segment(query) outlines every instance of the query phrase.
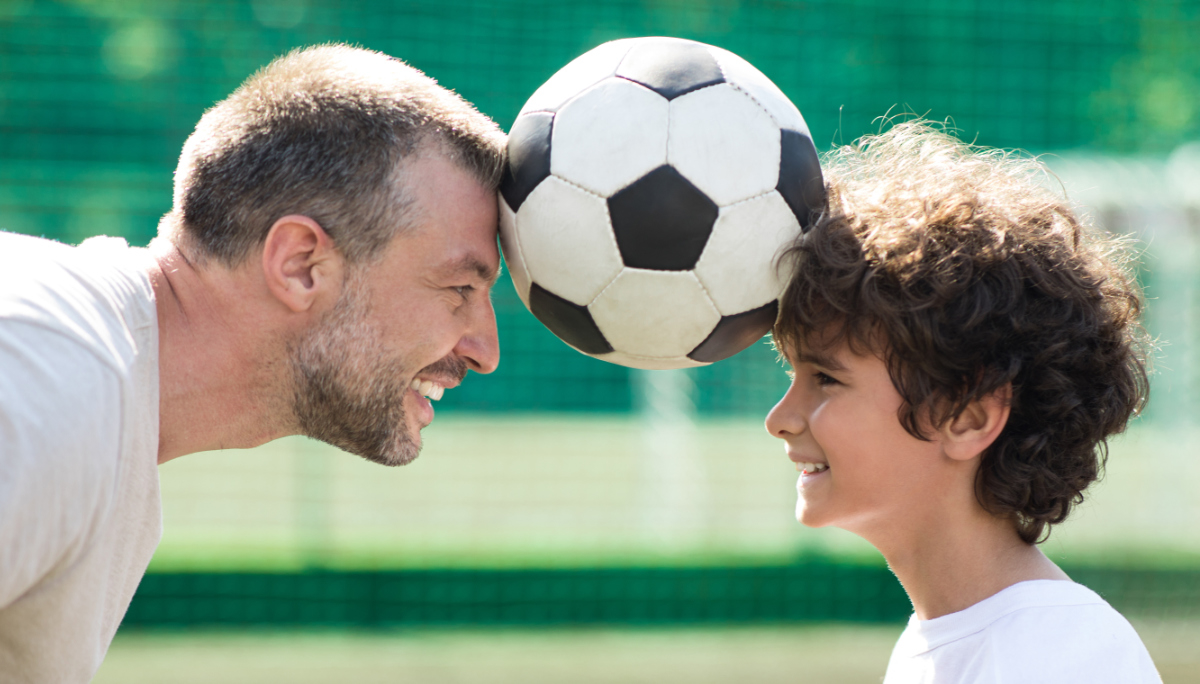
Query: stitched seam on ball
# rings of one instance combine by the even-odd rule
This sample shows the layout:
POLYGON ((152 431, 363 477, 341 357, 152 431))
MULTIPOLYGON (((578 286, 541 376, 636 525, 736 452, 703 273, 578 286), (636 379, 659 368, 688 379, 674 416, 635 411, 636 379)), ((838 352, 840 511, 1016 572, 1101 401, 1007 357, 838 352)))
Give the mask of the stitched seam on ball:
MULTIPOLYGON (((710 50, 710 53, 714 59, 725 81, 735 89, 741 92, 762 109, 781 131, 784 130, 784 126, 756 97, 743 87, 735 80, 731 80, 729 75, 725 69, 717 53, 710 50)), ((738 56, 731 53, 734 57, 738 56)), ((764 78, 767 78, 764 73, 764 78)))
MULTIPOLYGON (((624 265, 619 246, 616 241, 608 208, 607 198, 580 185, 553 173, 547 178, 552 178, 600 200, 604 203, 604 212, 608 229, 605 233, 609 240, 610 245, 617 255, 623 265, 603 289, 582 306, 589 306, 611 285, 624 269, 624 265)), ((533 281, 532 274, 527 264, 525 271, 529 273, 531 282, 533 281)), ((523 248, 522 257, 524 261, 523 248)))
POLYGON ((724 316, 714 298, 712 293, 703 281, 696 275, 694 268, 686 272, 697 282, 703 291, 709 303, 720 317, 724 316))
POLYGON ((552 172, 549 176, 550 178, 554 178, 566 184, 601 200, 607 204, 608 197, 605 196, 588 188, 552 172))
POLYGON ((777 188, 772 188, 761 193, 739 201, 719 207, 719 210, 734 208, 746 203, 760 199, 772 193, 777 192, 777 188))
POLYGON ((612 279, 603 287, 599 293, 588 302, 586 306, 590 307, 594 303, 610 288, 625 270, 626 268, 622 262, 622 267, 612 279))
POLYGON ((735 82, 727 81, 725 82, 728 83, 736 90, 744 94, 764 112, 775 124, 780 131, 785 130, 783 123, 776 118, 755 96, 735 82))

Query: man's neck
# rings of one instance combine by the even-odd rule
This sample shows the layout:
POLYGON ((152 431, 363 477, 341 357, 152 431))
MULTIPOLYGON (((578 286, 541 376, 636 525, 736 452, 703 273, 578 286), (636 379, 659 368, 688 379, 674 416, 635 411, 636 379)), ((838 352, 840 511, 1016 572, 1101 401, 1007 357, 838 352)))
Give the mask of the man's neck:
POLYGON ((248 448, 294 432, 288 419, 290 408, 281 404, 281 397, 291 396, 281 387, 289 382, 283 337, 254 308, 253 284, 239 282, 245 275, 216 266, 197 268, 176 246, 163 239, 150 245, 156 261, 149 274, 155 296, 159 327, 160 417, 159 464, 189 453, 226 448, 248 448))
POLYGON ((880 549, 911 599, 918 619, 927 620, 963 610, 1019 582, 1039 579, 1068 580, 1068 576, 1034 546, 1019 539, 1012 521, 990 515, 976 504, 969 512, 943 516, 936 523, 923 526, 922 531, 896 543, 884 544, 880 549))

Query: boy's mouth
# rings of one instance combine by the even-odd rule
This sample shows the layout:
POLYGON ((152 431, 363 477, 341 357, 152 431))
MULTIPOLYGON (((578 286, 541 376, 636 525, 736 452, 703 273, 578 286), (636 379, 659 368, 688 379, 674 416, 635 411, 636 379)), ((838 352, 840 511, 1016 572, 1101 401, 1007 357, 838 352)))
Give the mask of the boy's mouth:
POLYGON ((829 469, 828 463, 818 463, 796 462, 796 469, 804 474, 811 475, 819 473, 829 469))

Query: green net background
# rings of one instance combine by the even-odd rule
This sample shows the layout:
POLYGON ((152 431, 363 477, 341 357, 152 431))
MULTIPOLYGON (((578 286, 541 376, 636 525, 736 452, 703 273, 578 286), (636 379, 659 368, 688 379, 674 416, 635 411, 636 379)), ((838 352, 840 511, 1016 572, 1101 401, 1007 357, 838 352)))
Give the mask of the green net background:
MULTIPOLYGON (((708 0, 583 3, 491 0, 420 2, 187 2, 179 0, 79 0, 75 2, 2 1, 0 11, 0 227, 72 242, 97 233, 122 235, 142 245, 154 234, 158 217, 169 208, 171 172, 183 141, 204 109, 222 98, 257 68, 291 47, 325 41, 346 41, 400 56, 464 95, 507 128, 526 97, 562 64, 603 41, 635 35, 674 35, 710 42, 739 53, 766 72, 800 106, 821 148, 878 129, 877 116, 907 110, 940 119, 951 117, 965 136, 983 144, 1041 151, 1083 148, 1124 153, 1168 152, 1183 141, 1200 136, 1200 59, 1197 2, 1020 0, 994 3, 936 2, 747 2, 708 0)), ((484 410, 623 411, 632 405, 627 371, 574 355, 526 315, 508 286, 500 286, 496 303, 505 349, 504 365, 491 381, 469 384, 444 402, 447 407, 484 410)), ((763 401, 781 388, 764 352, 698 372, 701 412, 761 412, 763 401)))
MULTIPOLYGON (((296 46, 339 40, 397 55, 459 92, 507 128, 529 94, 563 64, 603 41, 630 36, 673 35, 713 43, 742 55, 771 77, 801 108, 821 149, 879 129, 882 115, 909 112, 952 122, 967 140, 1057 154, 1066 186, 1109 228, 1142 239, 1150 327, 1162 343, 1150 412, 1114 450, 1108 477, 1094 498, 1046 547, 1049 554, 1094 580, 1121 608, 1196 617, 1200 600, 1200 458, 1200 359, 1194 349, 1200 325, 1200 173, 1200 153, 1191 141, 1200 140, 1200 4, 1187 0, 826 1, 670 0, 575 2, 523 0, 358 1, 0 0, 0 228, 73 242, 95 234, 119 235, 144 245, 171 204, 171 177, 179 150, 201 113, 270 59, 296 46)), ((258 450, 189 457, 162 469, 167 534, 130 619, 138 624, 350 623, 433 622, 537 621, 879 619, 903 618, 905 600, 871 551, 835 532, 804 530, 790 520, 793 475, 759 424, 786 381, 766 344, 691 374, 698 430, 689 437, 696 461, 647 467, 642 375, 576 354, 542 328, 503 280, 494 292, 503 356, 499 371, 447 394, 421 460, 400 472, 385 472, 296 439, 258 450), (792 582, 834 587, 800 597, 763 588, 792 582), (641 619, 638 606, 657 596, 665 608, 641 619), (639 570, 672 566, 674 575, 639 570)))

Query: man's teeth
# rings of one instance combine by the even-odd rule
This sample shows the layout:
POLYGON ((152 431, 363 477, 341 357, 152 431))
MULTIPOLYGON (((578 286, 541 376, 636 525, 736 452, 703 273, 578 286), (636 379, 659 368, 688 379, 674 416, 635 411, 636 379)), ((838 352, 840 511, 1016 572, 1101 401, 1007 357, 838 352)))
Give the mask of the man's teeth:
POLYGON ((797 468, 807 474, 815 474, 828 469, 828 463, 809 463, 801 462, 797 464, 797 468))
POLYGON ((445 388, 438 384, 427 380, 423 381, 419 379, 414 378, 410 386, 412 390, 435 401, 440 400, 444 394, 445 388))

